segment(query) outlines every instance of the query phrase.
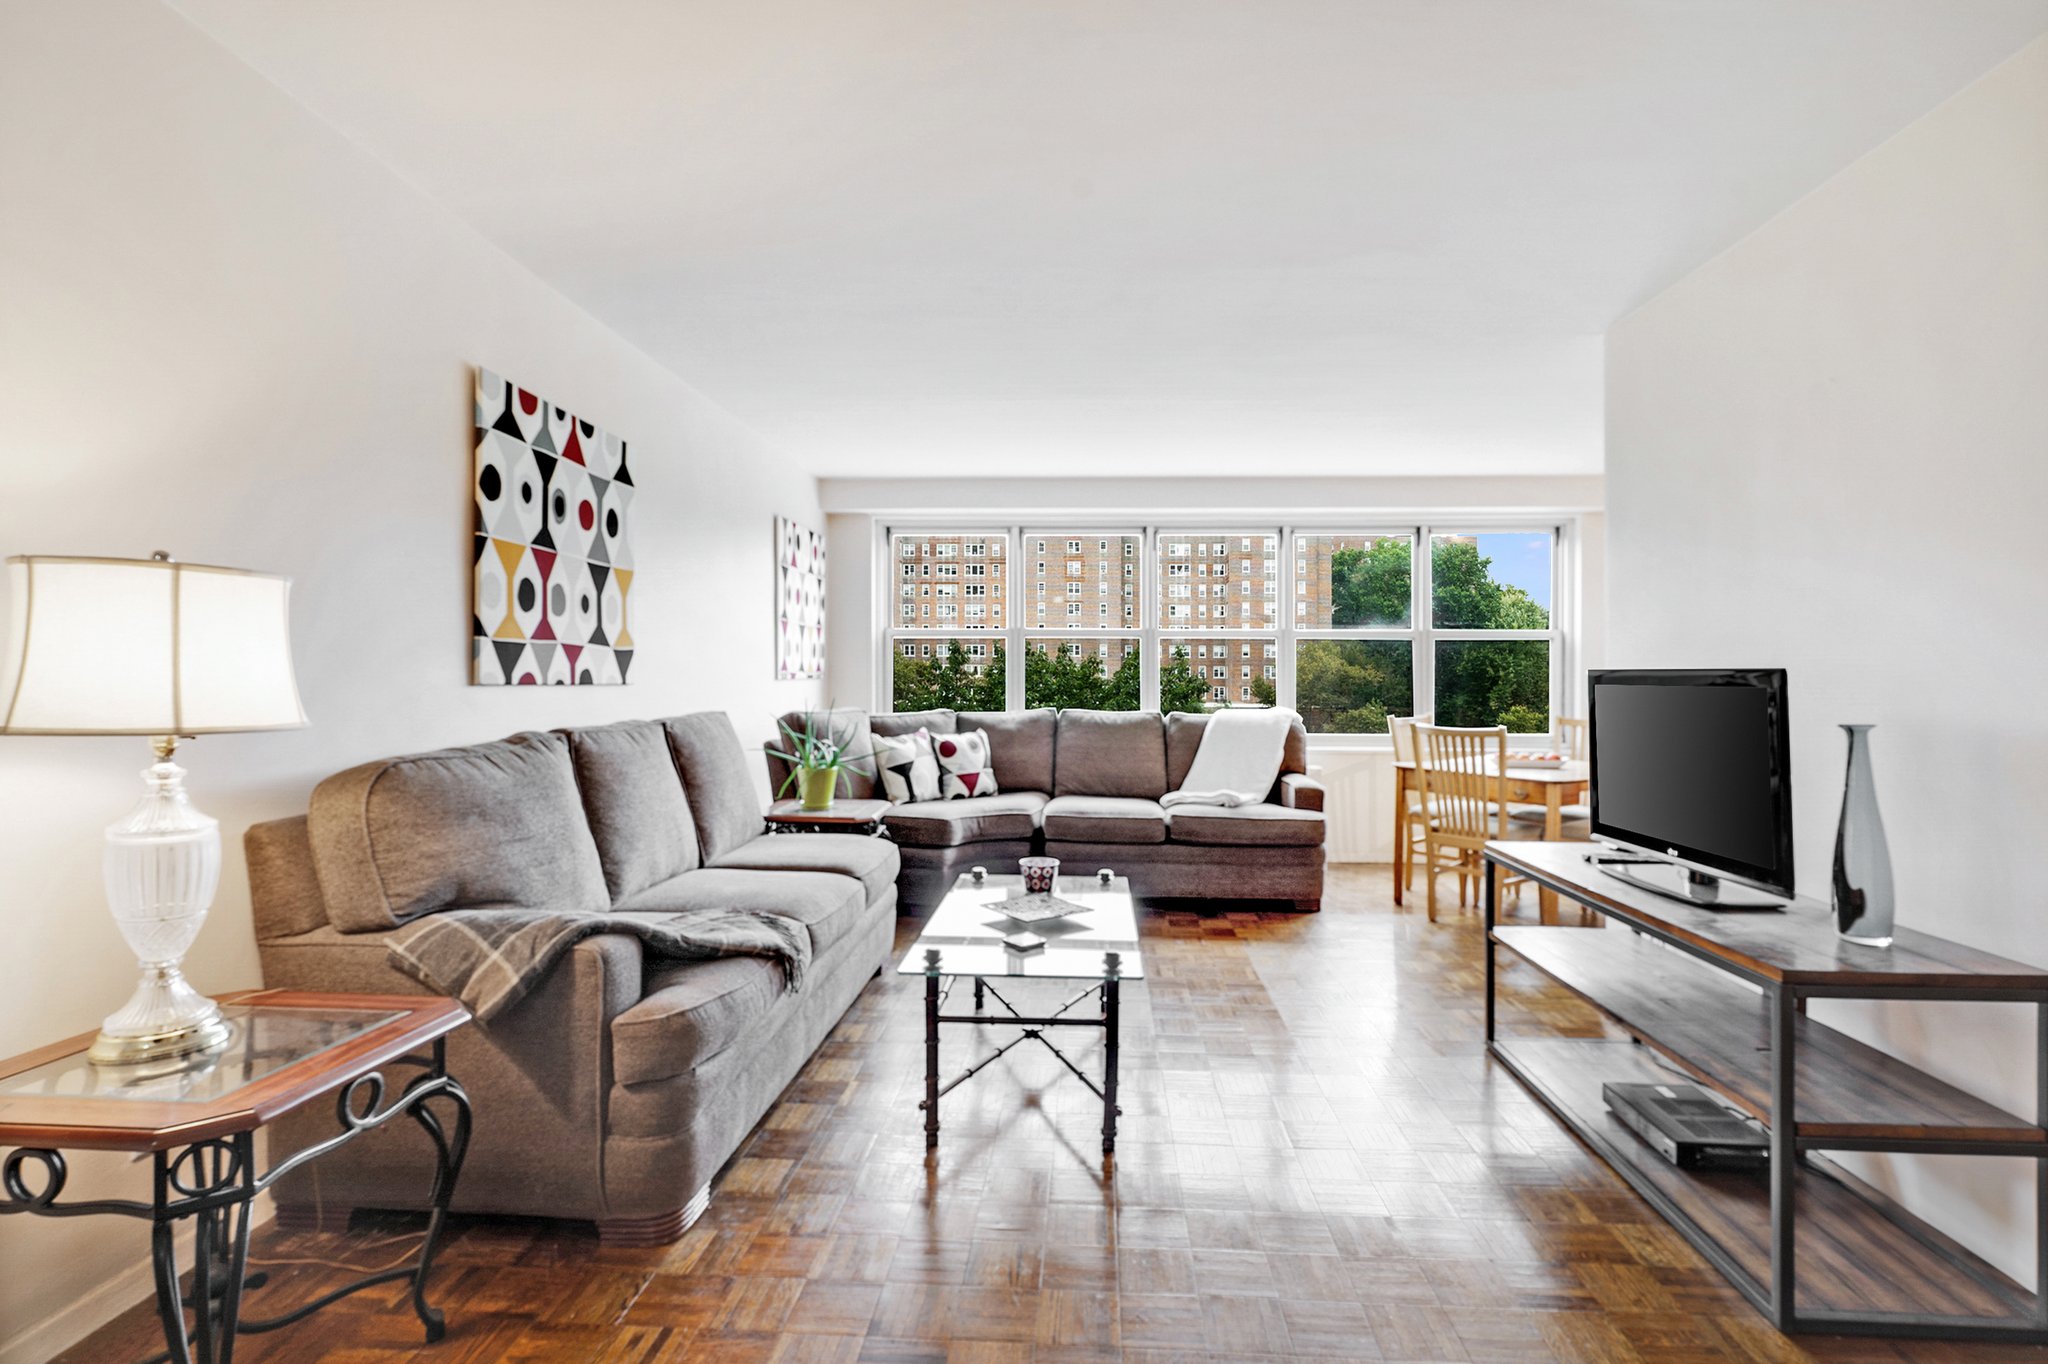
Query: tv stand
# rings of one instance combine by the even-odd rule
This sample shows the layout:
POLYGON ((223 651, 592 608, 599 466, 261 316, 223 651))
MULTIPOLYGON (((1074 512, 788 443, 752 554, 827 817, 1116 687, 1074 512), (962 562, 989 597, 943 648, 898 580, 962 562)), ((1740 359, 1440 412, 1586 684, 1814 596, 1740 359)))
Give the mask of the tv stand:
POLYGON ((1484 1024, 1489 1051, 1780 1330, 2048 1343, 2048 1295, 2013 1279, 1834 1162, 1825 1153, 1846 1150, 2027 1160, 2043 1229, 2035 1274, 2048 1280, 2048 971, 1904 928, 1887 950, 1845 942, 1824 903, 1802 898, 1769 915, 1730 915, 1638 888, 1592 863, 1584 843, 1494 842, 1484 852, 1489 866, 1505 867, 1602 915, 1616 931, 1496 922, 1497 877, 1483 877, 1486 934, 1484 1024), (1808 998, 2017 1002, 2033 1005, 2039 1058, 2033 1119, 2016 1115, 1806 1015, 1808 998), (1763 1171, 1684 1169, 1668 1163, 1605 1107, 1605 1083, 1667 1083, 1701 1083, 1768 1127, 1769 1163, 1763 1171), (1599 1009, 1613 1027, 1597 1037, 1557 1035, 1542 1010, 1515 1011, 1512 1029, 1496 1022, 1503 951, 1523 970, 1533 968, 1599 1009))
POLYGON ((1610 876, 1661 896, 1708 909, 1731 910, 1783 910, 1786 900, 1664 859, 1638 855, 1588 856, 1588 861, 1610 876))

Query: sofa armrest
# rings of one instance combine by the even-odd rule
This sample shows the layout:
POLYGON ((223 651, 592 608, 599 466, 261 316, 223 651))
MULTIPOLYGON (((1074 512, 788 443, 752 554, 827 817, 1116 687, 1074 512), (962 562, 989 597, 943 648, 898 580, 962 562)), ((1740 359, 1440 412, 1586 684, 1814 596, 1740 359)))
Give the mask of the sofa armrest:
POLYGON ((1288 808, 1323 811, 1325 789, 1320 782, 1304 774, 1298 773, 1286 773, 1281 776, 1277 787, 1278 804, 1288 808))
MULTIPOLYGON (((462 1185, 493 1189, 475 1205, 547 1216, 592 1219, 608 1216, 604 1170, 609 1101, 613 1083, 611 1022, 640 999, 643 951, 638 939, 612 933, 579 941, 526 996, 486 1026, 472 1023, 447 1037, 448 1069, 467 1091, 476 1117, 462 1185)), ((433 1168, 422 1134, 409 1131, 379 1141, 355 1143, 291 1177, 276 1191, 280 1204, 302 1207, 421 1207, 428 1193, 422 1173, 433 1168)), ((266 939, 259 946, 266 986, 351 992, 422 994, 425 987, 392 967, 386 955, 390 932, 341 933, 329 926, 310 933, 266 939)), ((315 1103, 282 1116, 269 1132, 273 1159, 333 1135, 332 1106, 315 1103)))

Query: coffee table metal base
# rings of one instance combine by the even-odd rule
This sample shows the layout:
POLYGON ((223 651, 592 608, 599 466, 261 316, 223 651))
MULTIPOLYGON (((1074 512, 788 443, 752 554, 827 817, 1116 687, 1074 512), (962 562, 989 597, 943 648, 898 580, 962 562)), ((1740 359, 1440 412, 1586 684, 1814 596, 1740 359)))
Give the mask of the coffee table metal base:
POLYGON ((958 977, 946 977, 938 968, 936 951, 927 953, 925 1014, 926 1020, 926 1097, 918 1106, 924 1112, 927 1149, 937 1148, 940 1129, 938 1100, 1027 1039, 1039 1042, 1103 1102, 1102 1147, 1105 1154, 1113 1154, 1119 1110, 1117 1096, 1121 980, 1113 974, 1078 994, 1050 1014, 1041 1016, 1022 1014, 980 976, 973 977, 975 1013, 947 1015, 941 1011, 958 977), (941 1085, 939 1077, 940 1025, 945 1024, 1020 1026, 1023 1032, 941 1085), (1104 1073, 1100 1086, 1044 1035, 1054 1027, 1102 1029, 1105 1037, 1104 1073), (1098 1017, 1069 1017, 1069 1011, 1091 997, 1099 999, 1098 1017), (992 995, 1007 1013, 985 1014, 985 997, 992 995))

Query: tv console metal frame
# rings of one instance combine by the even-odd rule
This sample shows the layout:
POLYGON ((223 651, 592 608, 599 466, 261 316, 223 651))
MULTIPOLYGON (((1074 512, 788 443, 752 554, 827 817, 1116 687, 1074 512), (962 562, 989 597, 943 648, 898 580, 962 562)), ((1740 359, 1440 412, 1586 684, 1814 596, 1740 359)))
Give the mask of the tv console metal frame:
MULTIPOLYGON (((1563 846, 1525 843, 1489 844, 1482 901, 1486 939, 1484 1022, 1488 1051, 1785 1334, 1807 1332, 2048 1344, 2048 1144, 2038 1141, 1871 1137, 1809 1136, 1797 1134, 1797 1018, 1813 998, 1913 1001, 2016 1002, 2035 1005, 2035 1125, 2048 1129, 2048 985, 2034 988, 1937 986, 1777 979, 1731 955, 1704 950, 1646 908, 1629 906, 1590 878, 1612 881, 1603 870, 1586 863, 1584 882, 1527 859, 1527 849, 1563 846), (1728 1251, 1616 1149, 1608 1136, 1590 1129, 1503 1048, 1497 1033, 1497 950, 1512 945, 1498 940, 1497 866, 1509 870, 1712 968, 1761 988, 1768 1013, 1771 1057, 1769 1114, 1770 1276, 1761 1284, 1728 1251), (1796 1305, 1795 1178, 1809 1154, 1830 1150, 2024 1158, 2036 1161, 2036 1277, 2030 1321, 1910 1313, 1802 1310, 1796 1305)), ((1877 1191, 1848 1176, 1846 1180, 1900 1231, 1955 1262, 1957 1248, 1877 1191)), ((1755 910, 1734 910, 1730 918, 1755 920, 1755 910)), ((1598 1009, 1600 1001, 1559 980, 1598 1009)), ((1592 932, 1597 928, 1550 928, 1549 932, 1592 932)), ((1847 1173, 1834 1167, 1825 1174, 1842 1181, 1847 1173)))

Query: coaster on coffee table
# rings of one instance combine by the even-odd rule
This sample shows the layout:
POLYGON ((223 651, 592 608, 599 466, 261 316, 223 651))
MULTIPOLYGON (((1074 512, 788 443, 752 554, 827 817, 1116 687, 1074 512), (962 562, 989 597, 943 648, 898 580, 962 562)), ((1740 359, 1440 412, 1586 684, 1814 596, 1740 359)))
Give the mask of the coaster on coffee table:
POLYGON ((1062 899, 1049 893, 1033 893, 1017 892, 1001 900, 985 902, 986 906, 997 910, 1014 921, 1030 924, 1087 912, 1090 907, 1062 899))

